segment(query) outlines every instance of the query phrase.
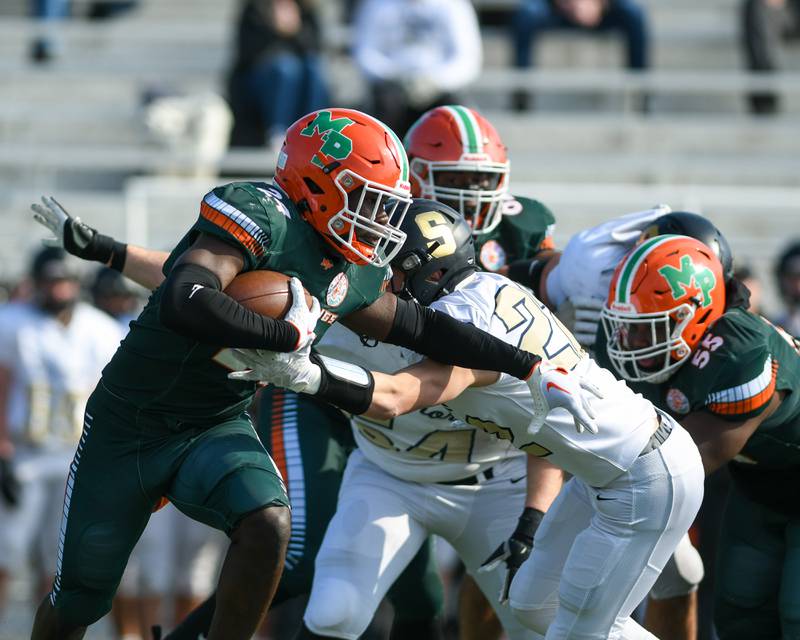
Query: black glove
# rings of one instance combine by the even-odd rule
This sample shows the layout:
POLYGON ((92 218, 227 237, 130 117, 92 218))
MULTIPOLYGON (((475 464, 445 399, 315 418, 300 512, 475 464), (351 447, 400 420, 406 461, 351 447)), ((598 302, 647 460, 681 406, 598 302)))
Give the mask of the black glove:
POLYGON ((127 244, 116 241, 110 236, 102 234, 82 221, 77 217, 73 217, 52 197, 44 196, 41 204, 34 204, 30 206, 34 213, 34 219, 52 232, 54 236, 43 241, 47 246, 61 246, 69 253, 79 258, 110 264, 111 268, 121 271, 124 266, 127 249, 127 244))
POLYGON ((0 494, 8 507, 15 507, 18 505, 20 496, 20 484, 15 474, 12 462, 4 458, 0 458, 0 494))
POLYGON ((544 516, 544 512, 527 506, 520 517, 516 528, 508 540, 504 541, 480 566, 479 571, 490 571, 496 568, 501 562, 505 562, 507 570, 505 580, 499 597, 499 601, 502 605, 508 601, 510 586, 517 571, 530 554, 533 544, 533 539, 536 531, 544 516))

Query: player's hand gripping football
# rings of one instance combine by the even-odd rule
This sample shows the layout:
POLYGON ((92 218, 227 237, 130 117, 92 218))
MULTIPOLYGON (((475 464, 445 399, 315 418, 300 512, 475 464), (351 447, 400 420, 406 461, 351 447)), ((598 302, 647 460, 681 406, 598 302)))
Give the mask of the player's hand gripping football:
POLYGON ((573 417, 578 434, 587 430, 594 434, 599 433, 595 413, 591 406, 592 397, 602 398, 600 391, 577 371, 570 371, 546 361, 542 361, 527 381, 534 404, 534 417, 531 423, 532 430, 537 431, 544 422, 548 413, 555 408, 565 408, 573 417))
POLYGON ((53 237, 43 239, 43 245, 63 248, 69 253, 82 259, 108 263, 113 254, 115 241, 112 237, 100 233, 95 229, 86 224, 78 217, 72 217, 53 197, 43 196, 41 200, 43 204, 32 204, 33 218, 53 233, 53 237))
POLYGON ((304 289, 299 279, 293 277, 290 281, 290 289, 292 296, 292 305, 283 318, 297 328, 299 336, 298 345, 294 351, 285 353, 250 349, 233 349, 232 354, 246 369, 229 373, 228 378, 236 380, 266 382, 298 392, 313 394, 318 391, 321 378, 320 368, 310 360, 310 350, 315 337, 314 330, 321 313, 320 302, 314 297, 310 309, 306 306, 304 289))
POLYGON ((533 547, 533 540, 536 530, 544 516, 543 512, 527 506, 520 517, 516 528, 508 540, 504 541, 479 567, 479 572, 486 572, 494 570, 504 561, 506 568, 506 573, 499 597, 500 604, 504 604, 508 601, 510 586, 517 571, 528 557, 533 547))
POLYGON ((315 337, 314 330, 321 314, 320 302, 312 296, 312 307, 308 308, 305 301, 305 292, 301 281, 297 277, 292 277, 289 284, 292 297, 292 304, 283 319, 290 323, 298 330, 299 336, 295 351, 299 350, 311 345, 315 337))

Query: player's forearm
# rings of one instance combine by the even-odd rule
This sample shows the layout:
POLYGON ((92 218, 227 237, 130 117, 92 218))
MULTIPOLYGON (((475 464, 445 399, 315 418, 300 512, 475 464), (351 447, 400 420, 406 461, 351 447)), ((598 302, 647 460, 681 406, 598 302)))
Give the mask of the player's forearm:
POLYGON ((126 259, 122 271, 123 275, 140 285, 150 290, 157 288, 165 278, 162 270, 164 263, 170 254, 166 252, 153 250, 133 245, 127 245, 126 259))
POLYGON ((222 292, 220 280, 210 271, 196 264, 182 263, 172 269, 164 285, 159 311, 159 318, 165 326, 178 333, 205 343, 225 347, 261 349, 286 352, 296 348, 298 341, 298 331, 294 326, 283 320, 262 316, 243 306, 222 292))
POLYGON ((542 458, 527 454, 527 462, 526 499, 525 506, 546 512, 559 493, 563 484, 563 471, 542 458))
POLYGON ((390 375, 372 371, 374 387, 370 404, 368 409, 363 415, 378 420, 388 420, 416 409, 422 393, 422 386, 419 380, 412 376, 404 375, 390 375))
POLYGON ((443 403, 456 397, 475 380, 473 372, 429 361, 424 362, 392 375, 372 371, 375 383, 371 403, 366 415, 374 419, 386 420, 426 407, 443 403))
POLYGON ((551 250, 542 250, 531 258, 514 261, 509 265, 506 275, 511 279, 531 289, 536 297, 549 306, 546 283, 548 275, 558 263, 561 253, 551 250))
POLYGON ((443 403, 460 395, 468 386, 490 384, 496 380, 498 373, 468 370, 441 364, 427 359, 394 374, 369 371, 358 365, 313 353, 311 357, 312 362, 319 368, 318 385, 313 391, 306 391, 315 395, 320 399, 353 414, 362 414, 374 419, 387 420, 421 408, 443 403))
POLYGON ((468 369, 504 372, 520 379, 527 379, 541 360, 539 356, 519 349, 474 326, 457 320, 447 315, 405 300, 398 300, 396 312, 391 329, 385 337, 374 336, 387 342, 408 348, 437 361, 468 369))

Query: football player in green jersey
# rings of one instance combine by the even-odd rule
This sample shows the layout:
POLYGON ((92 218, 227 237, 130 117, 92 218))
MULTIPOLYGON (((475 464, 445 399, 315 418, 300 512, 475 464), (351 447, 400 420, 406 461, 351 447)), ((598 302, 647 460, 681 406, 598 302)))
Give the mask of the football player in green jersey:
MULTIPOLYGON (((288 499, 280 476, 243 411, 256 389, 252 382, 230 379, 229 347, 287 351, 306 346, 338 317, 354 330, 460 366, 501 371, 526 379, 540 358, 513 348, 488 334, 384 291, 386 267, 403 242, 398 226, 410 201, 407 156, 396 135, 375 119, 351 109, 329 109, 309 114, 290 127, 277 162, 275 186, 264 183, 236 183, 215 189, 203 198, 199 219, 164 263, 165 282, 157 288, 107 368, 87 405, 84 430, 68 479, 54 588, 37 611, 32 638, 82 638, 87 626, 107 612, 127 558, 156 504, 164 495, 189 516, 229 533, 232 542, 221 574, 209 638, 246 638, 253 634, 271 599, 280 576, 289 535, 288 499), (276 270, 303 279, 303 285, 322 302, 306 308, 299 279, 292 279, 293 305, 283 320, 259 316, 222 292, 238 273, 256 269, 276 270)), ((126 246, 112 242, 98 248, 111 266, 124 271, 126 246)))
MULTIPOLYGON (((515 266, 510 275, 529 283, 531 258, 551 254, 554 219, 552 213, 538 201, 508 195, 508 165, 505 148, 494 127, 476 112, 466 107, 455 106, 430 110, 420 120, 414 134, 406 140, 416 152, 412 164, 411 190, 415 196, 431 191, 417 174, 434 175, 464 189, 459 192, 464 213, 470 205, 463 193, 487 205, 493 224, 475 226, 476 257, 486 269, 507 272, 512 262, 515 266), (503 174, 492 189, 483 171, 489 163, 503 174), (471 144, 477 144, 483 153, 472 153, 471 144), (476 132, 477 138, 470 143, 469 131, 476 132)), ((336 412, 322 411, 319 405, 306 396, 269 387, 260 393, 256 422, 257 432, 283 474, 291 500, 307 515, 305 520, 293 518, 289 552, 283 578, 273 600, 274 604, 309 591, 314 561, 321 535, 334 510, 338 484, 346 456, 352 446, 347 422, 336 412), (297 406, 287 422, 283 406, 297 406), (295 429, 298 423, 314 423, 313 429, 295 429), (275 394, 280 394, 280 411, 275 411, 275 394), (331 467, 331 454, 340 463, 336 469, 331 467), (329 452, 322 461, 320 451, 329 452), (293 464, 284 464, 286 459, 297 461, 293 464)), ((438 582, 427 545, 389 593, 395 612, 393 633, 396 637, 411 634, 418 638, 436 637, 434 616, 440 611, 442 587, 438 582)), ((146 288, 155 289, 163 279, 162 266, 170 254, 128 245, 123 272, 146 288)), ((469 578, 462 589, 460 613, 463 638, 488 637, 487 623, 480 623, 481 614, 472 612, 492 609, 469 578)), ((81 257, 108 261, 104 254, 85 253, 90 241, 110 250, 115 241, 99 234, 82 224, 69 223, 73 234, 66 245, 81 257)), ((213 596, 170 634, 169 639, 193 638, 208 631, 216 600, 213 596)), ((49 213, 54 231, 65 214, 50 200, 53 211, 49 213)), ((432 195, 447 200, 454 192, 435 188, 432 195)), ((498 638, 502 630, 495 618, 487 622, 498 638)), ((472 209, 468 219, 472 222, 478 209, 472 209)))
MULTIPOLYGON (((273 606, 310 592, 316 555, 327 525, 335 511, 338 493, 347 458, 355 446, 349 421, 339 410, 304 395, 269 386, 260 390, 249 409, 259 438, 281 473, 294 511, 283 574, 272 602, 273 606)), ((127 277, 150 290, 156 289, 164 280, 163 266, 170 253, 119 243, 68 214, 53 198, 44 198, 44 206, 35 205, 38 220, 55 234, 54 244, 67 247, 76 257, 108 263, 110 248, 116 244, 127 254, 122 269, 127 277)), ((443 588, 436 567, 431 543, 424 546, 388 593, 394 612, 392 638, 401 639, 410 635, 421 640, 440 637, 439 620, 443 604, 443 588)), ((208 633, 215 608, 216 594, 212 594, 167 636, 165 640, 193 640, 208 633)))
POLYGON ((552 254, 555 219, 551 211, 538 200, 512 196, 509 191, 510 164, 505 145, 493 125, 477 111, 461 105, 435 107, 421 116, 406 134, 404 143, 409 156, 413 196, 432 199, 447 204, 463 215, 472 227, 478 263, 486 271, 496 271, 524 284, 536 288, 548 255, 552 254))
POLYGON ((667 235, 650 238, 631 251, 617 267, 602 315, 603 330, 598 333, 597 362, 612 367, 639 392, 679 419, 698 443, 707 474, 727 463, 734 482, 719 549, 715 617, 718 636, 723 640, 782 638, 800 638, 800 508, 795 489, 800 473, 800 348, 799 341, 748 310, 743 298, 725 283, 721 262, 707 246, 688 237, 667 235))

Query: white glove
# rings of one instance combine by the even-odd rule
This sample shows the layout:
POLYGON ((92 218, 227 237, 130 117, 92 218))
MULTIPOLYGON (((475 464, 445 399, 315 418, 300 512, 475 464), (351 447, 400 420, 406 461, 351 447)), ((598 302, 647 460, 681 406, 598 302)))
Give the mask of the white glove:
POLYGON ((599 398, 603 397, 598 388, 583 378, 581 374, 575 371, 570 371, 543 360, 527 381, 534 404, 534 418, 531 422, 529 429, 531 433, 537 432, 545 421, 547 414, 554 408, 565 408, 573 417, 577 432, 582 433, 587 430, 594 434, 598 433, 595 413, 590 404, 590 393, 599 398))
POLYGON ((601 310, 604 308, 605 300, 593 297, 576 297, 571 299, 575 321, 572 331, 579 343, 586 348, 594 347, 597 331, 601 321, 601 310))
POLYGON ((310 361, 310 355, 311 342, 297 351, 289 352, 276 352, 260 350, 231 349, 234 358, 245 368, 239 371, 234 371, 228 374, 228 379, 244 381, 266 382, 301 393, 315 394, 319 389, 321 378, 321 371, 319 366, 310 361))
POLYGON ((659 205, 649 210, 628 214, 580 232, 571 237, 564 249, 557 266, 552 270, 547 279, 547 292, 549 298, 557 308, 568 298, 591 297, 606 298, 611 278, 615 268, 623 256, 632 248, 644 230, 660 217, 670 212, 668 205, 659 205))
POLYGON ((33 219, 53 233, 54 237, 42 239, 42 243, 47 246, 64 248, 64 230, 66 222, 70 220, 76 223, 80 224, 80 218, 76 217, 73 219, 53 197, 44 196, 41 198, 43 205, 32 203, 31 208, 34 212, 33 219))
POLYGON ((312 343, 315 337, 314 331, 322 310, 319 301, 313 296, 311 310, 307 307, 302 283, 298 278, 292 277, 290 281, 290 288, 292 296, 292 304, 283 319, 295 326, 299 334, 299 338, 294 350, 300 350, 312 343))

